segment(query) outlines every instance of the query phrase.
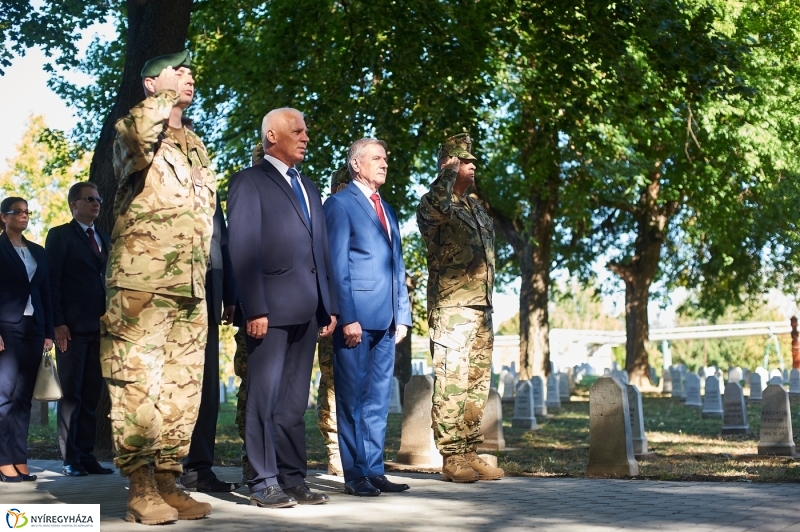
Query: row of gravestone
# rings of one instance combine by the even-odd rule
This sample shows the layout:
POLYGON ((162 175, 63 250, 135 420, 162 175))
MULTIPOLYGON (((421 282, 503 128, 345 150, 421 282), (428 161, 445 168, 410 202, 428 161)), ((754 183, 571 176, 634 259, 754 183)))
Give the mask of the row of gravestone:
MULTIPOLYGON (((704 413, 706 408, 701 397, 704 387, 706 396, 710 395, 707 386, 712 383, 714 387, 712 394, 718 394, 722 384, 721 379, 718 375, 707 377, 704 382, 697 374, 689 373, 684 375, 679 371, 672 375, 673 386, 672 397, 684 401, 686 406, 704 408, 704 413)), ((775 384, 783 386, 784 382, 781 375, 774 375, 768 383, 764 383, 760 372, 753 372, 749 377, 750 391, 749 402, 762 402, 762 393, 768 384, 775 384)), ((792 369, 790 375, 789 389, 788 393, 790 397, 800 397, 800 370, 792 369)), ((736 381, 729 381, 729 383, 739 383, 736 381)))
MULTIPOLYGON (((554 408, 560 407, 560 402, 569 402, 571 393, 573 392, 575 387, 574 375, 574 371, 554 373, 548 376, 547 387, 547 396, 546 401, 554 408)), ((504 369, 499 376, 497 390, 503 402, 513 402, 520 382, 518 376, 512 371, 504 369)))
MULTIPOLYGON (((751 382, 760 380, 760 391, 764 390, 768 383, 781 382, 790 384, 790 395, 800 395, 800 371, 794 367, 791 371, 787 369, 782 370, 776 368, 769 371, 762 367, 758 367, 754 372, 739 367, 729 368, 727 382, 740 382, 746 387, 751 387, 751 382)), ((683 397, 682 379, 687 373, 686 367, 682 365, 674 365, 664 371, 662 379, 662 394, 683 397)), ((697 373, 701 380, 701 388, 704 384, 706 377, 715 376, 720 380, 720 386, 724 386, 722 371, 712 366, 705 368, 700 368, 697 373)))

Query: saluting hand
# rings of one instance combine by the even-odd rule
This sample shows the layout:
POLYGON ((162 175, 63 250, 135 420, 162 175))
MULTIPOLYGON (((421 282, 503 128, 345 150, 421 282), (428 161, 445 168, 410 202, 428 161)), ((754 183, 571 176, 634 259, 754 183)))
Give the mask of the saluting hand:
POLYGON ((442 166, 441 169, 448 169, 452 170, 457 173, 458 173, 460 166, 461 162, 458 157, 450 156, 442 166))
POLYGON ((154 80, 154 92, 158 92, 164 90, 173 90, 177 93, 179 92, 180 84, 180 75, 170 66, 164 68, 158 76, 154 80))
POLYGON ((246 333, 250 336, 256 339, 260 339, 264 337, 267 333, 268 327, 268 316, 262 316, 247 320, 246 333))

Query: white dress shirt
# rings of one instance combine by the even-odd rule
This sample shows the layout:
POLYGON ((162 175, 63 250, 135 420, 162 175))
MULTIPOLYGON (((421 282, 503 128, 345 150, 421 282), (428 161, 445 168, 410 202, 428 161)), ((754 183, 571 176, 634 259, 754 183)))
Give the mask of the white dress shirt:
MULTIPOLYGON (((14 246, 15 249, 24 263, 29 280, 31 281, 37 269, 38 264, 27 246, 20 247, 14 246)), ((23 314, 25 316, 33 316, 34 310, 30 294, 23 314)))
MULTIPOLYGON (((377 209, 375 209, 375 204, 371 198, 374 192, 366 185, 356 180, 352 181, 366 197, 370 204, 377 213, 377 209)), ((384 218, 388 231, 388 236, 391 242, 391 225, 387 216, 385 207, 383 210, 384 214, 384 218)))
MULTIPOLYGON (((273 165, 281 174, 286 180, 290 187, 292 187, 291 178, 287 172, 289 168, 286 164, 274 157, 266 153, 265 159, 273 165)), ((301 179, 299 177, 299 170, 298 173, 298 181, 303 194, 308 212, 309 218, 311 217, 311 211, 307 193, 301 179)))
POLYGON ((93 226, 88 226, 76 220, 77 224, 78 223, 82 229, 85 234, 87 230, 87 229, 92 228, 93 232, 94 231, 93 235, 96 242, 99 250, 102 251, 102 242, 96 231, 93 226))

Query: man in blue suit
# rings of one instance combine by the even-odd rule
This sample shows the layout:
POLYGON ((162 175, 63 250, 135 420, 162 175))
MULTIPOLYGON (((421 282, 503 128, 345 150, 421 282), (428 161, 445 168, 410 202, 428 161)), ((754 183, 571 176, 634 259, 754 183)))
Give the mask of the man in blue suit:
POLYGON ((338 325, 334 332, 334 374, 339 445, 347 493, 358 496, 376 496, 383 492, 397 492, 409 489, 409 485, 392 483, 384 476, 383 453, 396 344, 404 338, 411 321, 398 221, 393 209, 381 199, 377 189, 385 183, 388 165, 385 142, 366 138, 353 143, 348 154, 348 163, 353 180, 344 191, 329 198, 324 205, 331 257, 334 290, 339 310, 338 325))
POLYGON ((303 161, 309 139, 302 112, 285 107, 268 112, 262 123, 262 139, 265 150, 265 160, 232 176, 228 196, 229 251, 241 303, 247 336, 247 402, 245 418, 245 445, 253 476, 248 482, 251 505, 272 508, 326 503, 329 499, 327 495, 310 491, 304 481, 307 472, 304 415, 306 409, 317 336, 331 335, 336 323, 336 301, 328 284, 330 262, 324 216, 319 191, 311 180, 299 174, 295 166, 303 161))

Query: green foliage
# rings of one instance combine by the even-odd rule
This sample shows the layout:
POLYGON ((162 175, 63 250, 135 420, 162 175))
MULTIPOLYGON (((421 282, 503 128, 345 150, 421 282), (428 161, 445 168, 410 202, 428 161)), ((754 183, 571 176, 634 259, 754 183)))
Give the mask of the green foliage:
POLYGON ((408 278, 407 287, 409 287, 412 307, 413 333, 419 336, 427 336, 428 332, 427 299, 427 280, 428 276, 427 265, 427 251, 424 241, 418 232, 413 232, 403 238, 403 247, 404 263, 408 278))

